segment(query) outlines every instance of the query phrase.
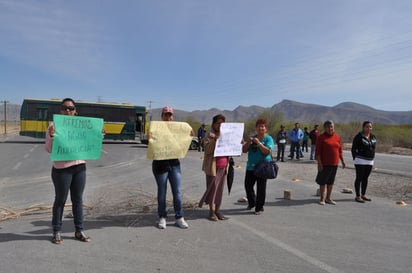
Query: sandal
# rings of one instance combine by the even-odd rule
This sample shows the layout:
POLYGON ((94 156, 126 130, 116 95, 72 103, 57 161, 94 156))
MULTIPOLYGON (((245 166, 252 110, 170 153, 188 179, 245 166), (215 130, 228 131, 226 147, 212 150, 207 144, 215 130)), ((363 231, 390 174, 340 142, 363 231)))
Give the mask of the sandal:
POLYGON ((365 197, 367 196, 362 196, 361 198, 365 201, 372 201, 371 198, 365 197))
POLYGON ((76 231, 75 234, 75 238, 80 241, 85 242, 90 242, 91 240, 92 239, 88 236, 82 231, 76 231))
POLYGON ((336 205, 336 202, 334 200, 330 199, 329 200, 325 200, 326 205, 327 204, 336 205))
POLYGON ((359 196, 355 198, 355 201, 361 203, 365 203, 364 199, 361 197, 359 196))
POLYGON ((60 244, 64 241, 63 240, 61 237, 61 232, 55 232, 54 234, 53 232, 52 243, 56 244, 60 244))
POLYGON ((209 220, 212 221, 216 221, 214 222, 218 221, 218 217, 217 216, 214 212, 210 212, 209 216, 209 220))
POLYGON ((215 214, 218 219, 221 220, 226 220, 225 216, 220 212, 216 212, 215 214))

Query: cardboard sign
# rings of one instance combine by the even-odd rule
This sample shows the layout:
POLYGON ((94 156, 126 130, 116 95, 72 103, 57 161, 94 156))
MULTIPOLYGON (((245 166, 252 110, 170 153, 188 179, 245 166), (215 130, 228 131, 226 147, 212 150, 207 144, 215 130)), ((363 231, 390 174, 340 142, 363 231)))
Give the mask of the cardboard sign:
POLYGON ((244 123, 222 123, 220 126, 220 135, 217 140, 214 155, 215 157, 220 156, 240 156, 242 153, 242 144, 241 144, 243 137, 244 127, 244 123))
POLYGON ((84 117, 78 116, 59 115, 55 114, 53 117, 53 121, 55 128, 51 157, 51 161, 88 160, 99 159, 101 154, 103 135, 102 137, 103 119, 99 118, 84 117))
POLYGON ((147 158, 153 160, 160 160, 181 158, 185 157, 192 139, 191 133, 192 129, 190 125, 185 122, 163 121, 150 121, 149 132, 150 136, 148 149, 147 152, 147 158))

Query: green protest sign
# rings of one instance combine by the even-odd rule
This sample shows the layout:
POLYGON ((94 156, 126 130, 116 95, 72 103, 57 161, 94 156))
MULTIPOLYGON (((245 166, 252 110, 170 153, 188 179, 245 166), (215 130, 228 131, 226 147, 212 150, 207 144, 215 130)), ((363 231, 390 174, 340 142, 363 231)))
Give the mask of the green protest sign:
POLYGON ((102 139, 103 119, 99 118, 83 117, 79 116, 59 115, 56 114, 52 116, 55 130, 52 148, 51 159, 53 161, 84 160, 91 160, 100 158, 102 146, 102 139))

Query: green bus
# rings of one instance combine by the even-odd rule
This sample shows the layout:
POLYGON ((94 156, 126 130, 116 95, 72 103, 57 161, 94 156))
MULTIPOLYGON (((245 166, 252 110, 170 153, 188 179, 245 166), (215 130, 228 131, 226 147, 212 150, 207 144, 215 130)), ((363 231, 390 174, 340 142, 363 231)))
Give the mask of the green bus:
MULTIPOLYGON (((127 104, 76 101, 76 109, 79 116, 95 117, 104 119, 105 139, 118 140, 136 140, 142 143, 147 143, 147 130, 148 128, 146 107, 127 104)), ((45 138, 46 129, 53 118, 53 114, 60 114, 61 99, 37 99, 27 98, 23 100, 20 115, 20 135, 38 138, 45 138)))

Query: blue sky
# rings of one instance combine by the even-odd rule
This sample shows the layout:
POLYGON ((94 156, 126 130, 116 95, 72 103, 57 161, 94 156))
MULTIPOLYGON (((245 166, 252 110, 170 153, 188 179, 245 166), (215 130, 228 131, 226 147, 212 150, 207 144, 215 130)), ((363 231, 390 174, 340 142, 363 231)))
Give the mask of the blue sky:
POLYGON ((20 104, 25 97, 56 98, 71 97, 77 100, 91 101, 124 102, 156 108, 168 105, 184 110, 203 110, 213 108, 232 110, 239 106, 257 105, 269 107, 285 99, 330 106, 349 101, 365 104, 381 110, 398 111, 412 111, 412 0, 291 0, 285 1, 205 0, 76 0, 68 1, 50 0, 32 1, 0 0, 0 99, 20 104))

